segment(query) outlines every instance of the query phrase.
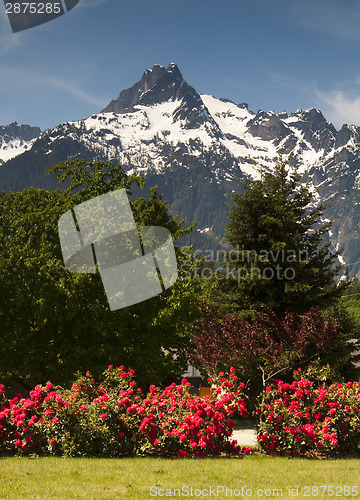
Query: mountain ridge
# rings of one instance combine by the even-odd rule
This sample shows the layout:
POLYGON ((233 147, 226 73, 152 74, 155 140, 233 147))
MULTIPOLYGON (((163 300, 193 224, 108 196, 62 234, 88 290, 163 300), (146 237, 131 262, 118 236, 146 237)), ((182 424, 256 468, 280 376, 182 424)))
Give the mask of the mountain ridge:
POLYGON ((26 150, 30 147, 34 139, 35 139, 40 135, 41 131, 39 127, 33 127, 29 125, 19 125, 16 121, 8 125, 0 126, 0 165, 9 159, 26 150))
MULTIPOLYGON (((44 175, 50 166, 61 161, 79 157, 89 161, 102 160, 122 163, 126 172, 136 172, 145 176, 149 185, 158 184, 173 213, 179 214, 188 223, 197 220, 197 234, 192 237, 195 244, 217 245, 223 233, 228 202, 232 191, 242 190, 239 180, 249 177, 256 178, 259 174, 253 162, 260 163, 270 171, 279 148, 286 154, 293 153, 304 183, 311 180, 319 192, 315 196, 318 202, 331 202, 333 206, 326 211, 326 218, 334 219, 332 238, 344 261, 350 263, 360 261, 358 221, 360 216, 360 127, 344 124, 339 131, 315 108, 278 113, 260 110, 255 113, 244 103, 236 104, 228 99, 199 93, 185 81, 177 65, 172 63, 166 68, 158 64, 143 73, 141 79, 128 89, 124 90, 100 112, 82 120, 64 123, 31 139, 31 144, 17 156, 8 159, 0 168, 0 190, 21 189, 30 186, 48 188, 59 187, 55 179, 44 175)), ((354 274, 359 268, 358 264, 349 270, 354 274)))

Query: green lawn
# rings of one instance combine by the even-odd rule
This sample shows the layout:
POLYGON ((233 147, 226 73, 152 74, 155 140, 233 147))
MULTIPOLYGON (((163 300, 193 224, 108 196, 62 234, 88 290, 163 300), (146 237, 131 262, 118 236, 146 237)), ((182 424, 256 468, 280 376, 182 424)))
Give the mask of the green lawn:
POLYGON ((233 493, 232 498, 246 498, 250 496, 259 497, 258 490, 266 497, 273 498, 281 495, 272 489, 283 489, 282 498, 289 498, 288 489, 299 487, 299 498, 341 496, 355 497, 355 491, 343 490, 344 486, 357 486, 360 491, 360 459, 327 460, 291 459, 256 456, 248 456, 241 459, 232 458, 172 460, 153 458, 114 459, 11 458, 0 459, 0 499, 25 499, 29 500, 44 499, 137 499, 159 498, 161 493, 164 498, 170 496, 180 498, 179 491, 172 491, 176 488, 188 487, 188 498, 230 498, 230 488, 233 493), (306 485, 315 486, 337 486, 332 496, 330 490, 316 489, 304 496, 306 485), (208 495, 210 485, 216 493, 218 486, 229 487, 228 494, 208 495), (202 496, 197 490, 207 489, 202 496), (149 494, 153 485, 153 495, 149 494), (165 489, 172 488, 171 492, 165 489))

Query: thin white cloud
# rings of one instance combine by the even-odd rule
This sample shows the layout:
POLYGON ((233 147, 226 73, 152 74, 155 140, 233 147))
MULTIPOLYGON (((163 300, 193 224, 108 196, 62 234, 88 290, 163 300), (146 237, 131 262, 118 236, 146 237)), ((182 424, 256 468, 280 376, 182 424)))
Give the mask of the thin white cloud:
POLYGON ((0 20, 1 24, 4 20, 7 20, 7 15, 5 11, 5 9, 3 5, 3 2, 1 2, 0 13, 0 20))
POLYGON ((334 89, 327 91, 320 90, 315 83, 302 81, 276 73, 269 73, 268 77, 272 84, 281 89, 287 90, 298 93, 299 95, 306 96, 306 100, 310 103, 310 107, 316 107, 323 113, 327 120, 333 123, 336 128, 340 128, 345 123, 360 126, 360 77, 338 81, 338 89, 334 89))
POLYGON ((301 1, 286 1, 284 7, 290 11, 296 22, 315 31, 322 32, 332 36, 350 40, 360 40, 360 32, 359 28, 360 22, 360 3, 356 0, 303 0, 301 1))
MULTIPOLYGON (((28 31, 24 30, 23 32, 13 33, 11 29, 8 17, 5 10, 5 7, 2 1, 0 0, 0 57, 3 56, 14 49, 20 46, 24 41, 28 31)), ((75 8, 90 8, 99 7, 103 5, 108 4, 115 0, 80 0, 75 8)), ((47 24, 41 29, 49 30, 47 24)))
POLYGON ((12 33, 11 35, 5 34, 1 34, 0 37, 0 57, 3 56, 12 50, 20 45, 21 41, 20 37, 14 37, 12 33))
POLYGON ((338 128, 339 128, 345 123, 349 125, 355 125, 360 126, 360 97, 347 95, 343 90, 335 90, 327 92, 316 90, 316 94, 318 98, 323 106, 324 113, 331 122, 338 128))
POLYGON ((82 89, 76 85, 72 82, 67 80, 60 80, 50 77, 40 77, 41 81, 43 85, 55 88, 61 89, 85 102, 97 107, 100 107, 104 105, 104 100, 93 96, 87 93, 82 89))
POLYGON ((10 24, 4 8, 3 7, 3 2, 1 2, 0 7, 0 57, 3 56, 12 50, 20 45, 23 38, 22 33, 14 34, 11 30, 10 24))
POLYGON ((267 73, 269 81, 276 87, 286 90, 293 91, 300 93, 310 98, 313 94, 312 89, 313 84, 308 83, 295 78, 291 77, 278 73, 272 72, 267 73))
POLYGON ((108 101, 107 97, 101 98, 93 96, 85 91, 77 84, 70 80, 41 74, 26 70, 2 65, 0 68, 0 83, 4 94, 6 88, 9 95, 21 95, 21 87, 23 86, 27 93, 30 86, 34 86, 38 92, 41 88, 45 92, 52 89, 58 89, 62 90, 66 93, 71 95, 84 102, 98 108, 104 107, 108 101))

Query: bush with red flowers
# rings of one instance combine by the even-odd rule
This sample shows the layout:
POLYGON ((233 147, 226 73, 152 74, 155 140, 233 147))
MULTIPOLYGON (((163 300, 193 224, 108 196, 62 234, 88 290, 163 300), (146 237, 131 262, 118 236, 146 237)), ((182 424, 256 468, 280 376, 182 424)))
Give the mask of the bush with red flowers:
MULTIPOLYGON (((185 378, 180 385, 172 384, 163 391, 152 386, 148 395, 142 402, 137 411, 142 417, 140 428, 146 435, 148 439, 144 445, 148 451, 181 456, 204 456, 218 454, 222 452, 233 453, 239 453, 241 450, 235 441, 228 441, 235 425, 233 418, 235 414, 244 417, 248 416, 242 396, 243 384, 237 382, 237 378, 233 372, 235 368, 231 368, 229 378, 222 373, 221 374, 213 397, 207 396, 203 398, 189 394, 188 389, 190 385, 185 378)), ((244 447, 243 452, 247 452, 250 450, 244 447)))
POLYGON ((323 385, 319 386, 314 382, 301 377, 301 370, 293 372, 298 380, 288 383, 278 380, 266 388, 261 404, 257 411, 259 417, 258 434, 257 438, 262 451, 271 455, 299 456, 317 452, 328 455, 360 455, 360 431, 360 382, 335 383, 327 386, 323 385))
POLYGON ((117 457, 133 455, 158 454, 162 456, 195 456, 200 457, 225 453, 248 453, 252 448, 241 449, 236 442, 230 440, 234 425, 233 415, 248 416, 242 396, 243 384, 239 384, 232 368, 228 377, 221 373, 214 396, 203 398, 189 394, 189 384, 185 378, 179 386, 174 383, 162 390, 153 386, 145 397, 133 380, 134 370, 125 371, 124 367, 114 368, 109 365, 101 382, 97 384, 89 372, 79 376, 70 389, 54 388, 51 383, 36 387, 26 399, 18 396, 8 401, 4 395, 4 388, 0 385, 0 454, 4 456, 33 454, 44 455, 73 456, 117 457))

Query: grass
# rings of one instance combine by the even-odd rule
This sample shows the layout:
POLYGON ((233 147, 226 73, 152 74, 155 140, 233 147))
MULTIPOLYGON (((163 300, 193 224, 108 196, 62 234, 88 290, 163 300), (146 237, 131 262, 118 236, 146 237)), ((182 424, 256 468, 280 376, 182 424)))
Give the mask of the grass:
MULTIPOLYGON (((179 492, 173 492, 174 488, 193 487, 193 498, 206 498, 195 493, 196 488, 202 490, 211 486, 216 490, 217 486, 226 486, 233 491, 233 496, 248 498, 245 491, 252 489, 252 496, 256 497, 258 488, 263 489, 263 496, 273 498, 281 495, 271 490, 282 488, 282 498, 289 498, 288 489, 299 487, 299 498, 305 498, 304 486, 338 486, 337 495, 331 496, 347 496, 339 488, 345 486, 360 486, 360 459, 318 460, 276 458, 260 456, 248 456, 240 459, 226 458, 194 460, 190 459, 174 460, 154 458, 106 459, 18 458, 0 458, 0 499, 25 499, 29 500, 46 499, 94 499, 99 500, 160 498, 154 492, 163 493, 164 497, 170 497, 169 492, 160 492, 157 488, 171 489, 172 497, 180 498, 179 492), (151 485, 157 489, 150 495, 151 485), (245 488, 242 496, 240 488, 245 488)), ((327 490, 322 496, 320 489, 317 495, 307 495, 328 498, 327 490)), ((231 498, 228 490, 228 496, 220 494, 215 498, 231 498)))

